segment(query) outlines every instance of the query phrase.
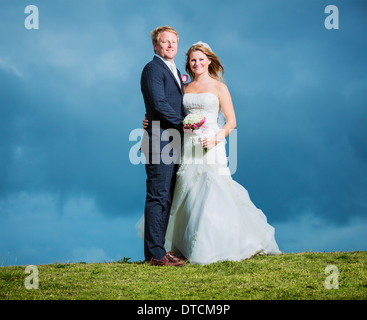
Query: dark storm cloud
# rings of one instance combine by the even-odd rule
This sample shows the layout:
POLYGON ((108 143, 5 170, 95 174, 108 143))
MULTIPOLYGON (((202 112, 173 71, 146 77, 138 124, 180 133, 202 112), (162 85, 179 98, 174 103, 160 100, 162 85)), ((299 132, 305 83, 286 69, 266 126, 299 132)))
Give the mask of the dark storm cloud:
MULTIPOLYGON (((3 198, 9 195, 20 192, 49 192, 64 200, 68 195, 83 194, 96 198, 97 202, 102 206, 102 211, 108 213, 121 213, 121 209, 134 204, 132 196, 123 196, 123 192, 126 187, 126 174, 124 170, 129 164, 126 154, 127 142, 125 138, 128 134, 129 128, 121 126, 123 115, 118 111, 114 117, 115 108, 109 104, 108 98, 102 104, 91 97, 85 101, 87 115, 83 116, 73 113, 73 107, 78 108, 82 106, 66 106, 64 95, 67 95, 67 88, 61 92, 52 93, 49 85, 43 84, 36 92, 26 89, 22 83, 16 79, 9 81, 10 76, 2 74, 2 87, 8 92, 1 97, 1 106, 8 106, 2 110, 1 125, 1 189, 3 198), (92 118, 89 113, 94 113, 92 118)), ((130 190, 134 190, 134 185, 130 185, 130 190)), ((53 75, 58 76, 54 71, 53 75)))
MULTIPOLYGON (((51 5, 39 3, 41 26, 38 31, 27 31, 19 26, 19 20, 14 19, 19 15, 24 18, 21 5, 13 3, 6 8, 13 18, 3 17, 14 34, 2 33, 3 41, 0 64, 2 93, 1 100, 1 179, 2 200, 20 192, 38 193, 47 191, 60 200, 60 209, 68 197, 79 194, 88 196, 96 200, 104 214, 127 214, 138 206, 142 190, 134 181, 142 178, 143 170, 126 170, 130 165, 128 157, 128 136, 131 129, 140 126, 141 121, 131 116, 132 105, 137 103, 136 96, 140 97, 140 91, 137 85, 139 74, 132 74, 131 69, 136 67, 139 53, 126 50, 126 44, 133 45, 144 24, 138 19, 126 17, 123 21, 135 31, 130 35, 127 27, 116 28, 118 17, 100 24, 98 18, 105 19, 114 11, 96 2, 92 7, 79 2, 55 2, 51 5)), ((140 115, 144 114, 140 102, 140 115)))

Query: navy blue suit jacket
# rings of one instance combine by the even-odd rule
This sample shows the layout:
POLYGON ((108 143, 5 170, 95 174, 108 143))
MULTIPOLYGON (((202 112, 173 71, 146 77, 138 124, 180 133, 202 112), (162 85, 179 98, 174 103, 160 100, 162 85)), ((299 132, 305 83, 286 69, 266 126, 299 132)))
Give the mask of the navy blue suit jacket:
MULTIPOLYGON (((176 129, 182 133, 182 122, 184 118, 183 113, 183 85, 179 71, 177 70, 181 84, 181 88, 178 84, 173 74, 167 65, 158 57, 154 56, 153 60, 144 67, 141 78, 141 89, 143 96, 146 109, 147 117, 149 121, 149 125, 146 129, 146 133, 147 133, 143 139, 142 150, 145 154, 148 149, 145 143, 149 142, 149 153, 161 153, 164 146, 170 142, 168 141, 162 141, 160 136, 161 136, 162 132, 167 129, 176 129), (152 151, 152 132, 154 135, 155 130, 152 130, 153 121, 160 121, 159 137, 155 137, 160 140, 160 148, 152 151)), ((181 149, 181 144, 179 146, 181 149)))

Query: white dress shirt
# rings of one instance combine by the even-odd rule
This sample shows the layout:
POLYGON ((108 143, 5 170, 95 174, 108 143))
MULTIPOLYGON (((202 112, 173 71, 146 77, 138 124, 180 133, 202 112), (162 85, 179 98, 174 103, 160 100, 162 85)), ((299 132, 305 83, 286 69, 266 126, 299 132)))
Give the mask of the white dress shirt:
POLYGON ((176 66, 174 62, 171 62, 166 60, 157 54, 154 55, 158 57, 169 67, 169 68, 172 72, 175 77, 176 80, 180 87, 181 87, 181 83, 178 75, 176 66))

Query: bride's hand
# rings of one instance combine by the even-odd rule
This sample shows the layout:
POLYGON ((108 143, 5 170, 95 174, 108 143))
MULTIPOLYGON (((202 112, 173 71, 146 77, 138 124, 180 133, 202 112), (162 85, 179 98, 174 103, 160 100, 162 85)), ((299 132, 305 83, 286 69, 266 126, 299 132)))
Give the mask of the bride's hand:
POLYGON ((210 149, 215 146, 216 146, 217 142, 217 140, 215 139, 209 139, 206 137, 202 138, 204 139, 200 139, 200 142, 203 148, 206 149, 210 149))
POLYGON ((147 119, 147 115, 145 112, 145 117, 143 121, 143 129, 146 129, 148 126, 149 125, 149 121, 147 119))

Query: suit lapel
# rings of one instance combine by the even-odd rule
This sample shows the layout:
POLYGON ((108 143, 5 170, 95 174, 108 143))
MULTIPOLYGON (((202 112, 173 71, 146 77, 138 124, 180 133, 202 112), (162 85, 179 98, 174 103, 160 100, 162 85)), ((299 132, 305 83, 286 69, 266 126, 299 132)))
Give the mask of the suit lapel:
POLYGON ((179 77, 181 84, 181 88, 177 81, 174 75, 170 69, 159 57, 155 56, 154 55, 154 60, 158 63, 169 73, 176 85, 180 91, 181 95, 183 95, 183 85, 180 73, 178 69, 177 68, 178 73, 178 77, 179 77))

